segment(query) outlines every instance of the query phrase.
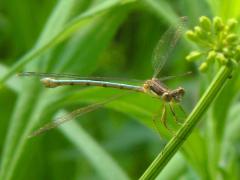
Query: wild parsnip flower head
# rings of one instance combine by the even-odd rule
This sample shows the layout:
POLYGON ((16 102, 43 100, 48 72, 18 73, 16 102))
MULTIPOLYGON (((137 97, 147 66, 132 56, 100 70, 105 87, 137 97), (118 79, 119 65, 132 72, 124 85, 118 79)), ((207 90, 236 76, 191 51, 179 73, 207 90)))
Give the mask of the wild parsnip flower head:
POLYGON ((238 35, 234 32, 238 23, 236 19, 230 19, 225 22, 219 17, 215 17, 211 20, 205 16, 201 16, 199 19, 199 25, 194 27, 193 29, 186 32, 187 37, 197 45, 199 46, 201 50, 191 51, 185 60, 192 61, 198 60, 203 57, 206 60, 200 64, 199 70, 203 72, 207 70, 211 64, 217 61, 220 65, 224 65, 229 64, 233 62, 235 64, 240 61, 240 43, 238 35))

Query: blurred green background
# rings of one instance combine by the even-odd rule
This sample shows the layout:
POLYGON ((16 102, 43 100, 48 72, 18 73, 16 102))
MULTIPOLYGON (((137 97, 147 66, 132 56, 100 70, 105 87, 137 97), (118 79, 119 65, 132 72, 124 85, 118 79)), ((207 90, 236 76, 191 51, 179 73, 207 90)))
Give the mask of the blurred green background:
MULTIPOLYGON (((136 93, 130 93, 98 110, 80 117, 76 120, 68 123, 43 135, 30 139, 26 137, 36 128, 67 112, 83 106, 104 100, 123 92, 119 90, 91 87, 64 87, 53 89, 47 89, 43 87, 37 78, 24 78, 15 76, 18 72, 27 71, 64 73, 77 74, 81 76, 98 76, 115 77, 144 80, 151 78, 153 71, 151 63, 152 52, 161 35, 182 16, 188 16, 188 23, 186 28, 194 26, 200 16, 205 15, 211 17, 218 15, 224 19, 233 18, 239 18, 239 12, 240 3, 236 0, 229 1, 223 0, 214 1, 210 0, 174 0, 170 1, 156 0, 143 0, 139 1, 129 0, 122 1, 118 0, 72 0, 64 1, 2 0, 0 4, 0 78, 8 74, 10 78, 0 85, 0 179, 7 179, 134 179, 138 179, 161 150, 172 135, 164 127, 160 126, 161 138, 154 128, 152 120, 154 115, 161 110, 161 101, 136 93)), ((183 149, 177 153, 158 178, 163 179, 239 179, 240 145, 239 140, 240 118, 239 114, 240 108, 238 93, 240 85, 237 73, 230 82, 204 117, 202 122, 184 145, 183 149)), ((175 75, 189 71, 193 72, 189 77, 178 78, 165 82, 169 87, 174 88, 181 86, 185 88, 187 92, 182 104, 185 110, 189 113, 211 80, 210 76, 198 73, 197 65, 185 61, 185 57, 194 47, 186 38, 182 38, 161 72, 161 76, 175 75)))

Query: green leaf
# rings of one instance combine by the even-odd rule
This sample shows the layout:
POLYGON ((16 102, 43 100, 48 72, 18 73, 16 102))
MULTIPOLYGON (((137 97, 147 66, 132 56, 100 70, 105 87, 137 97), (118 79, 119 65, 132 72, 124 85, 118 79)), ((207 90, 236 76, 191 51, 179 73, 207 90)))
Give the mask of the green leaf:
MULTIPOLYGON (((6 84, 7 87, 16 92, 20 92, 21 88, 21 84, 20 81, 17 80, 16 77, 14 77, 10 79, 6 84)), ((2 64, 0 64, 0 76, 2 76, 10 69, 2 64)), ((2 88, 4 88, 0 86, 0 91, 1 89, 2 88)))
MULTIPOLYGON (((21 153, 23 144, 27 141, 23 134, 24 130, 24 126, 27 124, 27 120, 33 107, 32 106, 35 102, 38 97, 36 88, 40 88, 36 84, 26 83, 25 88, 29 90, 25 91, 23 90, 19 96, 19 98, 11 119, 9 128, 4 148, 3 153, 3 158, 1 162, 1 170, 0 175, 1 179, 10 179, 13 174, 14 169, 17 163, 18 158, 21 153), (16 146, 20 152, 15 154, 16 146), (15 160, 12 160, 13 156, 14 153, 16 156, 15 160)), ((59 1, 56 7, 57 7, 53 13, 54 14, 49 21, 48 26, 44 29, 46 29, 42 36, 39 40, 38 46, 45 43, 47 32, 50 37, 51 33, 49 28, 53 24, 57 25, 58 19, 55 17, 59 16, 66 20, 69 16, 69 12, 71 12, 71 8, 74 4, 74 1, 68 1, 68 6, 65 1, 59 1), (65 14, 66 18, 63 18, 65 14)), ((18 68, 34 58, 41 51, 31 51, 24 57, 28 58, 23 58, 14 65, 16 66, 11 67, 5 75, 5 77, 9 76, 8 77, 17 71, 18 68)), ((60 27, 56 28, 59 29, 65 22, 61 21, 58 25, 60 27)), ((56 29, 51 29, 54 30, 56 33, 56 29)))
POLYGON ((93 138, 89 136, 87 132, 79 125, 76 122, 72 121, 68 123, 67 123, 60 127, 60 129, 64 135, 68 138, 70 142, 74 144, 78 150, 82 152, 92 165, 97 171, 101 176, 104 179, 117 179, 122 180, 129 179, 125 173, 123 171, 117 164, 101 147, 93 138))
POLYGON ((177 154, 175 155, 164 169, 162 173, 157 176, 156 180, 160 180, 165 179, 165 180, 169 179, 179 179, 184 172, 186 171, 187 167, 186 161, 185 161, 183 156, 179 153, 175 153, 177 154), (174 168, 174 172, 173 170, 174 168))
MULTIPOLYGON (((43 35, 42 38, 44 40, 40 40, 31 51, 30 51, 17 61, 17 63, 9 69, 9 70, 0 80, 1 84, 5 81, 12 75, 18 71, 25 65, 31 61, 35 58, 41 55, 47 50, 55 46, 70 36, 78 30, 85 25, 89 23, 95 18, 103 14, 118 5, 121 5, 121 1, 117 0, 112 0, 114 1, 106 1, 84 13, 76 17, 64 26, 57 31, 53 32, 57 34, 53 36, 49 34, 47 35, 49 36, 43 35), (47 37, 47 39, 44 38, 47 37)), ((53 22, 51 25, 47 24, 50 27, 52 27, 53 22)), ((63 9, 59 8, 60 13, 63 9)), ((43 32, 49 33, 51 31, 46 31, 43 32)), ((67 16, 70 13, 66 13, 67 16)), ((71 4, 74 2, 70 2, 71 4)))
POLYGON ((238 0, 231 0, 231 2, 230 4, 228 0, 217 1, 215 0, 207 0, 207 1, 212 9, 212 10, 216 16, 217 15, 223 17, 224 19, 233 18, 237 18, 239 16, 240 4, 238 0))
MULTIPOLYGON (((14 115, 17 115, 12 117, 11 126, 9 131, 9 135, 7 139, 7 143, 5 146, 4 157, 2 167, 7 169, 8 167, 8 171, 2 171, 7 174, 2 175, 3 177, 10 178, 16 167, 27 143, 28 142, 26 138, 30 133, 34 126, 39 123, 40 117, 39 119, 38 114, 43 114, 45 106, 49 106, 51 105, 44 100, 44 94, 37 94, 40 92, 33 92, 34 88, 39 89, 39 82, 33 81, 29 82, 29 83, 25 85, 24 93, 32 96, 28 98, 23 95, 23 100, 18 102, 19 104, 18 108, 15 110, 14 115), (20 108, 23 104, 26 104, 24 111, 20 108), (32 97, 36 98, 34 101, 33 102, 32 97), (36 99, 40 101, 35 102, 36 99), (34 107, 32 110, 28 109, 34 107), (12 154, 14 150, 14 156, 12 154), (26 118, 26 114, 28 115, 26 118)), ((110 21, 106 24, 106 28, 100 33, 98 39, 103 42, 102 46, 106 45, 116 30, 116 28, 121 22, 123 17, 126 12, 122 11, 118 14, 116 10, 116 14, 113 16, 111 15, 110 21)), ((89 27, 95 30, 102 26, 102 19, 99 19, 100 21, 89 27)), ((97 47, 91 51, 95 56, 99 53, 99 48, 97 47), (94 50, 96 53, 94 54, 94 50)), ((88 38, 97 32, 89 29, 88 29, 88 38)), ((84 48, 88 49, 92 48, 88 47, 93 45, 92 44, 85 45, 84 48)), ((87 39, 84 39, 80 42, 82 43, 87 41, 87 39)), ((84 50, 82 47, 81 49, 83 52, 84 50)), ((46 36, 48 35, 43 35, 46 36)), ((89 66, 92 64, 88 65, 89 66)))
POLYGON ((164 1, 148 0, 144 0, 143 3, 147 4, 149 7, 153 9, 153 11, 159 15, 159 17, 164 18, 169 22, 172 24, 176 23, 177 21, 178 23, 178 18, 179 18, 173 10, 170 4, 167 2, 163 0, 164 1))

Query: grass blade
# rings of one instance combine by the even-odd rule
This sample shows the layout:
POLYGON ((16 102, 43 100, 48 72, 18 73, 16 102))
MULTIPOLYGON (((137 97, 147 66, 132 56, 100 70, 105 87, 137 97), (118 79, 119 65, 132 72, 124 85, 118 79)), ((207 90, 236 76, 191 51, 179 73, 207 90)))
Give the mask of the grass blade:
POLYGON ((112 0, 114 1, 106 1, 84 13, 79 15, 67 24, 65 25, 61 31, 51 38, 50 38, 45 42, 37 43, 36 46, 25 55, 17 61, 17 63, 11 67, 7 73, 0 79, 0 83, 1 83, 5 82, 8 78, 19 70, 26 64, 33 60, 35 58, 41 55, 47 50, 53 47, 64 40, 77 31, 81 27, 82 27, 93 20, 94 18, 99 16, 118 5, 122 5, 122 2, 117 0, 112 0))
POLYGON ((104 179, 108 179, 125 180, 129 179, 128 177, 123 171, 105 151, 86 133, 84 129, 75 122, 71 121, 72 122, 67 123, 60 127, 60 129, 64 134, 78 149, 80 151, 87 157, 93 166, 101 176, 104 179))

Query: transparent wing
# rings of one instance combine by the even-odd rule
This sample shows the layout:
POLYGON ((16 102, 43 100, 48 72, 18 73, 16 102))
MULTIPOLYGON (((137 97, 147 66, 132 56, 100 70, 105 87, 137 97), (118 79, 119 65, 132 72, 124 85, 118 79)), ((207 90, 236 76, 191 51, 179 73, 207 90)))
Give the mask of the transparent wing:
POLYGON ((84 77, 77 75, 71 74, 67 74, 49 73, 31 72, 22 72, 17 74, 18 76, 27 77, 33 77, 44 78, 49 77, 47 78, 62 79, 70 79, 87 80, 97 80, 102 81, 100 80, 111 81, 120 81, 135 82, 139 82, 137 83, 143 82, 143 80, 133 79, 124 78, 112 77, 84 77))
POLYGON ((63 74, 53 73, 49 73, 33 72, 23 72, 19 73, 16 75, 25 77, 29 76, 43 78, 47 77, 60 78, 79 78, 79 76, 78 75, 68 74, 63 74))
POLYGON ((172 26, 166 31, 158 42, 153 52, 152 61, 154 72, 153 78, 156 78, 159 74, 166 62, 166 61, 174 48, 179 39, 180 38, 186 24, 187 18, 182 16, 176 26, 172 26))
POLYGON ((40 128, 33 132, 29 135, 30 138, 45 133, 45 132, 55 128, 62 124, 80 116, 98 109, 102 107, 108 103, 109 103, 114 100, 124 95, 122 93, 121 95, 117 95, 112 97, 107 100, 93 104, 92 104, 88 106, 77 109, 71 112, 70 113, 58 118, 54 121, 46 124, 40 128))
POLYGON ((169 76, 167 76, 159 78, 159 79, 161 82, 173 79, 186 76, 190 75, 193 73, 190 71, 182 74, 181 74, 169 76))

